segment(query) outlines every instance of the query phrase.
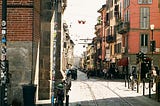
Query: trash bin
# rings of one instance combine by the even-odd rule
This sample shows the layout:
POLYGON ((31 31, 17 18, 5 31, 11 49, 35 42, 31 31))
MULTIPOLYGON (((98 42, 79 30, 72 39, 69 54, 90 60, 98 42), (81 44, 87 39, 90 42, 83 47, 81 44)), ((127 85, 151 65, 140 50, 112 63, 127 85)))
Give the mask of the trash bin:
POLYGON ((27 84, 29 85, 24 85, 22 86, 23 90, 23 100, 24 106, 35 106, 35 94, 37 86, 33 84, 27 84))
POLYGON ((157 92, 157 96, 159 96, 157 98, 159 103, 160 101, 160 82, 158 82, 157 92))

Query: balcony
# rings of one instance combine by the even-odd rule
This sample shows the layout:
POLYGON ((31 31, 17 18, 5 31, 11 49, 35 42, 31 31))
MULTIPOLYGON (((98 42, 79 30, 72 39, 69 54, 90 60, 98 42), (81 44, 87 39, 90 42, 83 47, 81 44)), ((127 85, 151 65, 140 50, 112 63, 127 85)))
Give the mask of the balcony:
POLYGON ((117 28, 117 32, 120 34, 124 34, 128 32, 130 28, 130 26, 129 22, 122 22, 122 21, 118 23, 117 28))
POLYGON ((105 25, 108 26, 110 25, 110 21, 108 20, 106 20, 105 25))
POLYGON ((115 42, 115 37, 111 35, 108 35, 106 38, 106 42, 108 43, 112 43, 115 42))
POLYGON ((95 30, 98 30, 103 26, 99 23, 97 23, 95 26, 95 30))

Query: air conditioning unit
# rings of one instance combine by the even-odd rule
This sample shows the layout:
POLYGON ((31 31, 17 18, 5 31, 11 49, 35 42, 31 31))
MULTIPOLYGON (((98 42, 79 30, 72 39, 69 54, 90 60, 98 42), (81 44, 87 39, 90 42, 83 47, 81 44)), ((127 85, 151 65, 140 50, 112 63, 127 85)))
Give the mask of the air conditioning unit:
POLYGON ((125 53, 125 47, 122 47, 121 52, 124 53, 125 53))

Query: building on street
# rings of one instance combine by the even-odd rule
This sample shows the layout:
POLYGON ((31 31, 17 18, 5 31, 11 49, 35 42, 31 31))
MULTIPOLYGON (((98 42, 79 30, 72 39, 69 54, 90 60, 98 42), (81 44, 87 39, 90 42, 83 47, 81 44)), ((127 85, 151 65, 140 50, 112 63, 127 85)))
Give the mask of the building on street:
POLYGON ((137 63, 136 56, 137 53, 141 52, 146 56, 150 66, 152 60, 153 60, 153 64, 156 68, 158 71, 160 65, 159 58, 160 54, 159 47, 159 36, 158 36, 160 32, 159 28, 160 26, 159 21, 158 23, 160 16, 159 5, 159 1, 147 0, 131 0, 133 1, 125 0, 106 0, 106 4, 101 7, 98 11, 101 14, 98 18, 97 24, 95 26, 95 32, 96 36, 94 39, 95 48, 100 46, 100 49, 95 49, 97 56, 96 68, 97 70, 99 65, 101 71, 104 68, 118 68, 121 74, 129 75, 131 70, 132 70, 132 67, 137 67, 137 71, 139 71, 141 79, 143 79, 148 71, 144 70, 146 69, 145 63, 141 62, 139 66, 137 63), (152 28, 151 30, 151 26, 153 26, 152 28))
MULTIPOLYGON (((9 61, 9 73, 11 74, 8 91, 8 104, 11 104, 13 100, 17 99, 17 100, 23 104, 23 98, 22 85, 33 83, 31 84, 36 84, 37 88, 36 95, 36 101, 43 100, 50 100, 51 98, 51 85, 52 81, 53 53, 53 44, 52 44, 54 36, 55 22, 55 16, 54 18, 55 12, 55 0, 6 0, 7 2, 7 57, 9 61)), ((61 0, 61 13, 63 14, 64 10, 67 5, 67 0, 61 0)), ((61 79, 63 78, 60 71, 59 72, 60 74, 59 78, 61 79)), ((2 10, 2 1, 0 1, 0 7, 2 10)), ((2 16, 1 12, 0 16, 2 16)))

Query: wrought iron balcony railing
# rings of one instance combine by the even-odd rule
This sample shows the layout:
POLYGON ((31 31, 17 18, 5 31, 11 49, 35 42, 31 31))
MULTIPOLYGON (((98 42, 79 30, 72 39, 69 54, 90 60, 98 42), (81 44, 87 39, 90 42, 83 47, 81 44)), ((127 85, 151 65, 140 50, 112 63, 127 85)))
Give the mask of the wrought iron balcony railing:
POLYGON ((128 32, 130 28, 130 26, 129 22, 122 22, 122 21, 118 23, 117 28, 117 32, 120 34, 124 34, 128 32))

